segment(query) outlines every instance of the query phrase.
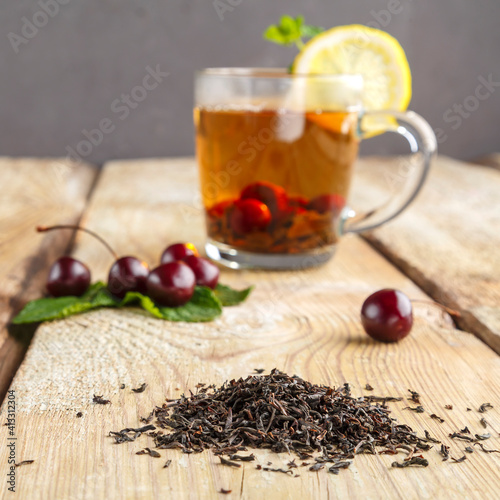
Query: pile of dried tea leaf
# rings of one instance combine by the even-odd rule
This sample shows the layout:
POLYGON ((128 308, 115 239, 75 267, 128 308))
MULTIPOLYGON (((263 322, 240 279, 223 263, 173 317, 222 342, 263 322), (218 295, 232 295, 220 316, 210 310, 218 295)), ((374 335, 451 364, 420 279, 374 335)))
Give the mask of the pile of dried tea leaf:
MULTIPOLYGON (((243 379, 227 381, 220 387, 198 384, 196 393, 176 400, 169 400, 161 407, 156 407, 148 419, 143 419, 148 423, 156 416, 156 432, 152 432, 157 449, 179 448, 185 453, 200 452, 209 448, 219 455, 237 456, 237 452, 250 448, 266 448, 276 452, 293 452, 302 460, 315 457, 316 464, 310 469, 318 471, 322 464, 331 463, 330 471, 335 473, 350 465, 349 459, 360 453, 383 453, 396 454, 401 450, 408 454, 404 464, 426 466, 428 461, 414 453, 431 448, 428 437, 418 437, 409 426, 400 424, 389 416, 390 412, 384 404, 388 401, 402 400, 400 398, 369 396, 362 398, 352 398, 348 383, 337 389, 311 383, 296 376, 290 376, 275 369, 268 375, 253 375, 243 379)), ((139 429, 127 429, 113 434, 117 442, 131 441, 141 434, 142 429, 151 430, 152 425, 139 429)))

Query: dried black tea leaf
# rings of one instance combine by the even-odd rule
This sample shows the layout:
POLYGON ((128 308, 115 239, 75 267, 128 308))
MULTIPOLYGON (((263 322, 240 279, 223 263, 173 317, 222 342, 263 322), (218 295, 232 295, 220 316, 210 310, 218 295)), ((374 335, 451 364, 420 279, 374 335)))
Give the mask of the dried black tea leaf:
POLYGON ((109 404, 112 402, 109 400, 105 399, 104 400, 102 396, 98 395, 94 395, 93 397, 93 401, 94 403, 104 405, 109 404))
POLYGON ((488 433, 484 433, 486 434, 478 435, 480 434, 475 434, 476 439, 479 440, 486 440, 490 438, 492 436, 488 433))
POLYGON ((233 461, 228 460, 222 457, 219 457, 222 465, 228 466, 236 468, 240 468, 241 466, 241 464, 239 464, 233 461))
POLYGON ((275 468, 263 467, 262 470, 270 472, 276 472, 293 475, 293 473, 291 470, 287 470, 280 468, 275 468))
POLYGON ((480 446, 483 452, 488 453, 500 453, 500 451, 495 449, 489 449, 485 448, 483 444, 479 442, 473 444, 475 445, 480 446))
POLYGON ((402 409, 404 410, 409 409, 407 410, 413 411, 417 413, 424 413, 425 411, 425 409, 421 406, 413 407, 409 407, 409 406, 402 409))
POLYGON ((445 461, 449 459, 449 446, 442 444, 440 449, 440 453, 443 457, 443 461, 445 461))
POLYGON ((427 441, 435 443, 440 443, 440 441, 432 437, 428 431, 426 430, 424 430, 424 433, 427 441))
POLYGON ((317 463, 313 465, 308 469, 311 471, 318 471, 324 468, 325 467, 324 463, 317 463))
POLYGON ((34 463, 35 460, 24 460, 22 461, 14 464, 15 467, 19 467, 25 465, 26 465, 34 463))
POLYGON ((465 441, 472 442, 477 441, 472 437, 464 434, 458 433, 450 433, 449 436, 450 437, 454 439, 459 439, 465 441))
POLYGON ((255 456, 253 454, 246 456, 239 455, 235 454, 229 456, 230 460, 238 461, 242 461, 246 462, 253 461, 255 460, 255 456))
POLYGON ((444 423, 445 421, 444 419, 433 413, 433 414, 430 415, 431 418, 436 420, 441 423, 444 423))
MULTIPOLYGON (((425 438, 419 437, 410 427, 395 420, 386 404, 403 398, 388 396, 353 397, 349 384, 344 384, 337 388, 313 384, 295 375, 290 376, 274 368, 268 375, 253 374, 245 378, 229 380, 220 386, 200 384, 196 385, 196 393, 182 394, 178 399, 168 399, 161 407, 157 406, 147 419, 141 419, 146 423, 154 419, 155 425, 148 425, 136 429, 130 428, 110 433, 117 443, 133 441, 145 432, 158 429, 150 434, 157 449, 178 449, 185 453, 199 453, 210 448, 218 456, 222 465, 239 468, 242 462, 254 460, 255 456, 238 453, 249 449, 267 449, 273 452, 294 454, 314 471, 329 466, 329 472, 336 474, 340 469, 347 468, 357 453, 377 454, 381 450, 395 454, 401 448, 409 454, 404 464, 424 466, 425 458, 412 456, 414 452, 432 448, 429 443, 437 441, 427 433, 425 438)), ((257 465, 257 469, 288 474, 299 465, 292 460, 288 465, 288 470, 257 465)))
POLYGON ((484 413, 490 409, 493 409, 493 406, 489 403, 485 403, 481 405, 478 410, 480 413, 484 413))
POLYGON ((147 454, 152 457, 156 458, 160 458, 161 456, 161 454, 154 450, 152 450, 149 448, 144 448, 143 450, 136 452, 136 455, 142 455, 147 454))
POLYGON ((420 394, 417 392, 410 389, 407 390, 410 392, 411 397, 407 399, 411 401, 412 401, 418 405, 420 405, 420 394))
POLYGON ((401 468, 403 468, 411 466, 418 466, 427 467, 429 464, 428 460, 424 458, 421 456, 415 456, 401 463, 397 462, 392 462, 392 467, 401 468))

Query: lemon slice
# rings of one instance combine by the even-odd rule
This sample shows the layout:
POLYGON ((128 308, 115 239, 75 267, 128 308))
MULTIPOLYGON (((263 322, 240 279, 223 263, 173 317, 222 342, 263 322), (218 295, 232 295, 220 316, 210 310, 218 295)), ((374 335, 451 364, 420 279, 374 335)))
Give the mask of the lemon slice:
POLYGON ((383 31, 360 25, 349 25, 332 28, 318 35, 306 44, 295 60, 292 69, 294 74, 361 74, 364 80, 363 101, 364 108, 369 111, 378 110, 406 110, 411 98, 411 75, 409 65, 403 49, 395 38, 383 31))

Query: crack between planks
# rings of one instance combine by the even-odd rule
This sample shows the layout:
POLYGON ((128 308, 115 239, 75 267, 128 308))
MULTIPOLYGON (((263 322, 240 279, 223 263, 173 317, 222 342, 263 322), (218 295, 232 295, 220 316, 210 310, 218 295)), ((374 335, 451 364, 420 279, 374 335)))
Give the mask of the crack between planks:
POLYGON ((243 493, 244 481, 245 471, 245 467, 243 467, 242 470, 241 486, 240 489, 240 498, 242 498, 243 493))
MULTIPOLYGON (((3 361, 2 372, 5 368, 6 374, 2 374, 2 378, 0 381, 0 406, 2 405, 6 394, 11 384, 25 357, 27 351, 36 333, 39 324, 33 325, 12 325, 11 320, 19 311, 22 305, 24 305, 23 294, 29 286, 32 275, 39 271, 40 263, 45 261, 38 255, 31 259, 26 269, 25 275, 21 282, 21 291, 12 297, 6 298, 10 309, 10 313, 7 321, 3 326, 7 331, 8 335, 0 349, 0 362, 4 359, 6 353, 10 353, 16 343, 22 344, 17 353, 17 360, 14 352, 14 361, 11 357, 9 362, 3 361)), ((85 215, 91 199, 94 193, 102 173, 102 168, 90 166, 95 169, 94 177, 84 198, 85 202, 85 206, 75 220, 75 224, 78 226, 85 215)), ((73 231, 64 249, 64 253, 70 253, 74 247, 76 231, 73 231)), ((42 256, 49 250, 42 245, 41 250, 42 256)))

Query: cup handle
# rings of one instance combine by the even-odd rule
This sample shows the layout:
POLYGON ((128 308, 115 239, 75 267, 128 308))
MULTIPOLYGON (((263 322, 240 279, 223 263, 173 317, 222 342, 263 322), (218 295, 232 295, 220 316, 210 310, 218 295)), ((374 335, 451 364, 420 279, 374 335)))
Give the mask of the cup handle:
POLYGON ((400 173, 397 178, 402 181, 402 185, 387 203, 370 211, 358 214, 348 207, 345 208, 342 216, 341 233, 358 233, 371 230, 389 221, 401 213, 414 199, 422 187, 429 170, 431 161, 436 153, 437 149, 437 142, 433 131, 429 124, 419 115, 411 111, 404 112, 390 111, 377 111, 373 112, 365 112, 359 119, 359 127, 361 139, 370 137, 370 131, 362 129, 364 120, 373 118, 381 121, 382 125, 377 128, 377 133, 393 132, 403 136, 408 141, 412 153, 405 168, 405 172, 400 173))

